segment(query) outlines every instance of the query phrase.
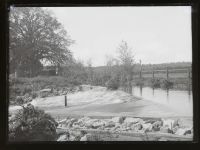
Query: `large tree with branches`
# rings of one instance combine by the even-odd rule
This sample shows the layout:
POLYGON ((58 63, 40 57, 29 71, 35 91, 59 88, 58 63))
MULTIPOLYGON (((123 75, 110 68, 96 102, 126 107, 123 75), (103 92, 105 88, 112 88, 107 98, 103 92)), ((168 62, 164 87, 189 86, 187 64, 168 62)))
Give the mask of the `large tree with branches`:
POLYGON ((42 62, 48 63, 59 66, 60 64, 64 64, 71 60, 72 56, 71 52, 68 48, 73 42, 68 36, 66 31, 63 27, 53 15, 49 11, 42 8, 36 7, 14 7, 10 9, 9 19, 10 23, 9 26, 9 42, 10 66, 11 72, 20 72, 24 76, 36 76, 42 67, 42 62))

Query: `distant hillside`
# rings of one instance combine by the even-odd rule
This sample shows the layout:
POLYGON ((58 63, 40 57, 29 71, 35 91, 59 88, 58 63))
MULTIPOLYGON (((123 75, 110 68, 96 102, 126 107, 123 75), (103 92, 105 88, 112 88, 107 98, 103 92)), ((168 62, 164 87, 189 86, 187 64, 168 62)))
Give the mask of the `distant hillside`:
MULTIPOLYGON (((192 63, 190 62, 172 62, 174 63, 169 63, 153 64, 142 64, 142 70, 148 71, 151 70, 156 69, 154 70, 159 70, 166 69, 168 67, 170 69, 176 69, 187 68, 191 67, 192 63)), ((98 73, 100 73, 106 71, 107 68, 108 70, 107 66, 99 66, 97 67, 93 67, 95 72, 98 73)), ((140 68, 140 64, 135 64, 135 71, 139 70, 140 68)), ((114 70, 114 67, 113 68, 114 70)))

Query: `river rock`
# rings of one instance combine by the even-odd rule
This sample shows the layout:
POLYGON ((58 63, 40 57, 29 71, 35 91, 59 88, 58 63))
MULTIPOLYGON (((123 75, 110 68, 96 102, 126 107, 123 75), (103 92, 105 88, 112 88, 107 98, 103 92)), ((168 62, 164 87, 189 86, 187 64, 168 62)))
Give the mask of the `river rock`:
POLYGON ((126 117, 121 117, 123 116, 119 117, 114 117, 110 120, 116 123, 118 123, 122 124, 124 122, 125 118, 126 117))
POLYGON ((177 123, 177 121, 170 119, 165 119, 167 120, 163 119, 162 118, 163 126, 163 127, 167 127, 172 130, 172 129, 177 123))
POLYGON ((109 121, 105 123, 105 127, 108 128, 115 127, 115 123, 113 121, 109 121))
POLYGON ((89 133, 85 134, 85 135, 81 137, 80 141, 92 141, 93 139, 93 137, 91 133, 89 133))
POLYGON ((69 139, 69 135, 68 134, 64 134, 60 136, 57 140, 58 141, 68 141, 69 139))
POLYGON ((146 123, 148 124, 142 124, 142 128, 145 132, 150 131, 152 131, 152 124, 150 123, 146 123))
POLYGON ((80 140, 82 136, 84 136, 85 133, 81 131, 74 131, 70 132, 70 137, 71 135, 73 139, 75 136, 75 139, 73 140, 78 141, 80 140))
POLYGON ((75 118, 72 118, 70 121, 70 122, 73 126, 73 123, 77 122, 79 120, 75 118))
POLYGON ((75 136, 70 135, 69 140, 70 141, 78 141, 75 136))
POLYGON ((193 133, 191 131, 191 129, 185 128, 186 129, 182 128, 180 128, 174 133, 177 135, 185 135, 193 133))
POLYGON ((132 124, 134 125, 130 128, 133 130, 136 131, 142 130, 143 127, 141 123, 136 123, 138 124, 132 124))
POLYGON ((160 129, 160 132, 165 133, 173 133, 173 131, 167 127, 162 126, 160 129))
POLYGON ((157 121, 153 123, 152 126, 152 130, 155 131, 159 131, 162 125, 162 121, 157 121))
POLYGON ((85 127, 89 128, 93 128, 93 125, 96 120, 97 122, 97 119, 91 119, 83 121, 85 127))
POLYGON ((136 123, 144 121, 143 120, 139 118, 136 118, 126 117, 124 121, 124 123, 136 123))
POLYGON ((159 141, 168 141, 166 138, 162 137, 159 139, 157 140, 159 141))
POLYGON ((120 126, 115 126, 113 129, 114 131, 120 128, 120 126))
POLYGON ((92 127, 96 129, 105 125, 105 122, 102 120, 97 120, 95 121, 94 121, 92 126, 94 126, 92 127))
POLYGON ((81 137, 80 141, 87 141, 88 140, 86 135, 83 135, 85 136, 81 137))
POLYGON ((64 119, 57 122, 60 124, 61 123, 66 123, 67 119, 64 119))

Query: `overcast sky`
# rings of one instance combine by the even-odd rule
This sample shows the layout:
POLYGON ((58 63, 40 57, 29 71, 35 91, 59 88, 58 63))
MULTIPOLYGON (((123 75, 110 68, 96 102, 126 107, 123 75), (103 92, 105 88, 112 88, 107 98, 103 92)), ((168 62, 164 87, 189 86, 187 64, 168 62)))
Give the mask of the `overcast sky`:
POLYGON ((76 41, 70 48, 73 53, 75 58, 86 62, 90 57, 92 60, 93 66, 100 66, 105 65, 105 55, 112 55, 116 56, 116 49, 122 40, 127 41, 128 45, 132 48, 133 53, 137 62, 141 59, 143 64, 149 64, 185 61, 191 61, 192 59, 191 16, 191 6, 171 6, 169 7, 59 7, 49 8, 63 25, 72 39, 76 41))

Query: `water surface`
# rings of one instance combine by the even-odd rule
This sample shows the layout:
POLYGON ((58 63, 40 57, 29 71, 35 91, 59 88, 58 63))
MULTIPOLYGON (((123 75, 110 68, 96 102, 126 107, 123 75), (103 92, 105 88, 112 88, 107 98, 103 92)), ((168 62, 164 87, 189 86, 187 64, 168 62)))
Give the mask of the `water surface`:
POLYGON ((151 101, 163 104, 174 110, 176 112, 183 115, 188 116, 192 116, 193 114, 193 98, 192 91, 181 91, 157 89, 153 89, 149 87, 133 87, 132 90, 132 94, 136 96, 138 96, 151 101))

